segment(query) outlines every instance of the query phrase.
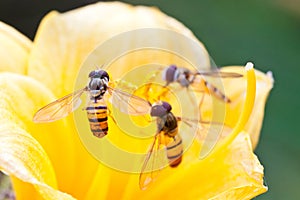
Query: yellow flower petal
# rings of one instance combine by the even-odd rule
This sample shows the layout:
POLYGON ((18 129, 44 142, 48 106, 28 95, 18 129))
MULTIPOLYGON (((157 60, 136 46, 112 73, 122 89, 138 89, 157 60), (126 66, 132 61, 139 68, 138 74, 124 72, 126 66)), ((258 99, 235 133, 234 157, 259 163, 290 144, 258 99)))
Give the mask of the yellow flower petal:
MULTIPOLYGON (((108 182, 111 186, 109 192, 105 195, 106 199, 183 199, 250 199, 259 195, 267 191, 267 187, 263 185, 263 168, 252 151, 251 142, 248 133, 241 132, 229 146, 218 152, 208 159, 198 160, 196 152, 199 148, 196 142, 184 155, 182 163, 176 168, 164 168, 160 173, 154 184, 146 190, 140 190, 138 186, 138 174, 130 176, 130 179, 122 179, 127 176, 123 173, 109 170, 111 177, 108 182), (116 188, 119 192, 114 192, 116 188)), ((231 129, 224 129, 222 133, 223 136, 230 134, 231 129)), ((102 185, 102 183, 99 179, 97 184, 102 185)), ((96 193, 93 199, 97 197, 96 193)))
MULTIPOLYGON (((249 132, 252 143, 253 148, 255 148, 258 142, 264 116, 264 111, 267 98, 271 89, 272 89, 274 80, 271 74, 265 74, 257 70, 255 70, 257 82, 256 80, 256 96, 254 106, 250 117, 244 129, 248 134, 249 132)), ((244 102, 245 96, 245 87, 246 89, 245 81, 246 75, 242 78, 236 79, 231 79, 223 80, 225 92, 232 100, 232 103, 228 104, 226 108, 226 116, 225 123, 232 127, 236 124, 238 117, 242 110, 242 106, 244 102)), ((223 67, 220 71, 234 72, 244 74, 243 67, 223 67)))
POLYGON ((31 49, 32 44, 30 40, 20 33, 15 29, 7 25, 0 21, 0 61, 1 59, 0 68, 0 72, 2 71, 17 72, 15 73, 25 74, 27 71, 27 66, 28 56, 31 49))
MULTIPOLYGON (((109 3, 99 3, 91 5, 62 14, 56 12, 52 12, 43 19, 36 35, 34 45, 29 62, 29 75, 44 83, 48 87, 58 96, 62 96, 72 91, 74 87, 74 80, 77 76, 79 68, 84 60, 91 51, 100 44, 114 36, 124 32, 141 28, 157 28, 175 30, 195 40, 193 34, 179 22, 172 18, 167 16, 155 8, 149 8, 142 6, 135 7, 130 5, 118 2, 111 2, 109 3)), ((130 51, 132 43, 143 42, 133 37, 132 41, 128 41, 127 44, 118 44, 109 48, 129 49, 130 51)), ((119 70, 126 70, 128 66, 134 66, 134 60, 141 61, 141 56, 137 57, 135 54, 135 59, 128 58, 119 70)), ((209 62, 208 54, 203 47, 203 55, 198 55, 203 58, 203 66, 207 66, 209 62)), ((92 65, 99 65, 105 63, 92 63, 92 65)), ((173 46, 173 42, 168 45, 173 46)), ((204 46, 199 42, 200 46, 204 46)), ((153 61, 153 57, 149 57, 153 61)))
MULTIPOLYGON (((14 186, 18 198, 23 199, 37 197, 42 197, 46 199, 57 199, 62 198, 69 199, 73 199, 72 197, 57 190, 57 186, 56 175, 50 160, 43 148, 26 130, 28 127, 22 122, 25 122, 26 115, 33 112, 28 112, 33 106, 31 101, 26 95, 30 94, 30 92, 23 89, 32 84, 37 84, 37 82, 31 79, 19 75, 7 73, 1 73, 0 76, 0 146, 0 168, 13 177, 14 186), (12 97, 20 97, 15 99, 12 97), (29 182, 32 186, 28 185, 29 182)), ((28 91, 33 87, 27 87, 28 91)), ((41 95, 40 90, 39 93, 41 95)))

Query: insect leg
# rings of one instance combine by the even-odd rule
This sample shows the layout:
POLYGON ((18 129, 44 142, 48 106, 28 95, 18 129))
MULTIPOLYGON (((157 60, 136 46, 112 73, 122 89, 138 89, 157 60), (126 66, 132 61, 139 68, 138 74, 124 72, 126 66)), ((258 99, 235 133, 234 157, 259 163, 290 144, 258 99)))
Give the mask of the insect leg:
MULTIPOLYGON (((190 93, 190 89, 187 87, 186 86, 186 90, 189 98, 191 102, 191 105, 197 105, 197 101, 196 103, 195 98, 192 97, 190 93)), ((203 98, 203 95, 202 96, 203 98)))
POLYGON ((111 110, 107 107, 108 113, 107 113, 110 118, 112 119, 115 124, 117 124, 117 123, 112 114, 111 110))

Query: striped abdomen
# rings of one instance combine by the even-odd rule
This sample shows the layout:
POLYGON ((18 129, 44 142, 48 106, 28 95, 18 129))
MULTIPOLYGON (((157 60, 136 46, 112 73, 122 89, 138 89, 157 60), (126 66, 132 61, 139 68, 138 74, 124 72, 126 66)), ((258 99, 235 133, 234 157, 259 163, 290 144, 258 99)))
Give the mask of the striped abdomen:
POLYGON ((108 133, 107 112, 107 106, 103 105, 103 104, 91 102, 89 105, 86 109, 89 122, 91 131, 92 131, 93 135, 100 138, 104 137, 108 133))
POLYGON ((212 84, 205 80, 200 76, 196 75, 198 76, 191 76, 191 78, 189 80, 194 89, 197 91, 209 93, 218 99, 226 103, 230 103, 231 101, 224 93, 212 84))
MULTIPOLYGON (((174 167, 178 166, 181 162, 182 158, 183 150, 182 140, 179 134, 176 134, 174 137, 170 138, 170 141, 167 145, 166 143, 167 159, 168 157, 170 167, 174 167)), ((166 137, 168 137, 167 135, 166 137)))
POLYGON ((204 81, 204 83, 207 89, 212 95, 221 100, 225 102, 225 103, 229 103, 232 101, 226 96, 225 95, 225 94, 218 89, 218 88, 206 81, 204 81))

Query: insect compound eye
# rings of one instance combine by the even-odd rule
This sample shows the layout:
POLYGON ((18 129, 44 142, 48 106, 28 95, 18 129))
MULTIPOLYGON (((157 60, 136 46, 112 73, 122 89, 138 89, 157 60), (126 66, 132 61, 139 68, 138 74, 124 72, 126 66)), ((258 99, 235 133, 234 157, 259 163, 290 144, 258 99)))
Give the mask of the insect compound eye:
POLYGON ((107 72, 103 70, 99 70, 101 71, 98 71, 98 74, 101 79, 107 78, 107 81, 109 81, 109 76, 107 72))
POLYGON ((174 80, 174 76, 177 69, 178 68, 174 65, 169 66, 167 69, 166 69, 164 73, 165 73, 163 79, 168 82, 173 82, 174 80))
POLYGON ((94 71, 92 71, 90 72, 88 77, 90 78, 95 76, 96 72, 94 71))
POLYGON ((167 102, 163 101, 162 102, 162 107, 166 109, 167 112, 170 112, 172 109, 171 105, 167 102))
POLYGON ((150 115, 156 117, 161 117, 167 114, 169 112, 161 105, 155 105, 151 107, 150 115))
POLYGON ((108 82, 109 80, 109 76, 107 72, 103 70, 93 70, 95 71, 91 71, 89 74, 89 78, 98 78, 102 79, 106 78, 108 82))

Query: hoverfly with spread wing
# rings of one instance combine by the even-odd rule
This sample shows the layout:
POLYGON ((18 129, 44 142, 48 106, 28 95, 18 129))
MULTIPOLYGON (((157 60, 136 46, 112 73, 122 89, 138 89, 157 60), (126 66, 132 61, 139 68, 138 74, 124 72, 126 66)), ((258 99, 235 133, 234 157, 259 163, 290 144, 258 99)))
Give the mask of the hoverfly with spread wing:
POLYGON ((136 96, 130 94, 118 89, 115 89, 109 86, 109 76, 107 72, 101 69, 97 69, 90 72, 88 77, 90 78, 89 82, 87 86, 74 92, 59 99, 43 107, 34 114, 33 121, 36 123, 52 122, 58 120, 67 116, 74 111, 80 106, 81 102, 80 98, 83 93, 87 93, 89 97, 88 104, 86 108, 85 108, 89 122, 91 131, 95 137, 101 138, 108 134, 108 109, 103 97, 108 92, 113 95, 118 99, 127 107, 127 111, 129 114, 134 113, 146 113, 149 111, 145 109, 148 104, 148 101, 136 96))

